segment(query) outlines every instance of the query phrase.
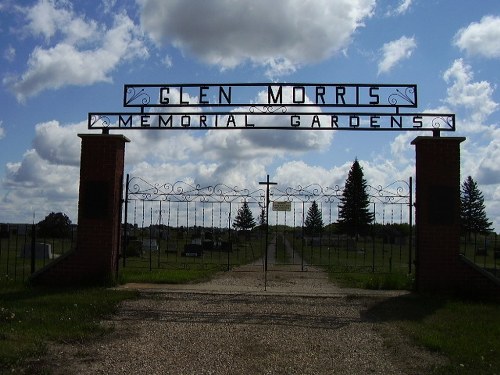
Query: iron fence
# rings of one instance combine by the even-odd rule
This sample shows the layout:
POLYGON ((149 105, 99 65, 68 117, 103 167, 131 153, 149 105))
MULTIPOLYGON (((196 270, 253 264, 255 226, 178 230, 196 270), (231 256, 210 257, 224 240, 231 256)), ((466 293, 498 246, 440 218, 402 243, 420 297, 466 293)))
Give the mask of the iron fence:
POLYGON ((127 176, 124 212, 124 236, 121 267, 161 268, 214 267, 229 269, 247 263, 254 263, 257 268, 267 266, 267 260, 276 265, 296 265, 301 267, 319 266, 340 272, 398 272, 411 273, 414 256, 412 186, 410 181, 397 181, 387 186, 367 187, 374 220, 368 233, 354 237, 340 233, 337 226, 342 189, 338 186, 332 187, 323 187, 317 184, 282 188, 278 186, 269 187, 269 215, 264 215, 266 204, 266 192, 263 188, 247 189, 220 184, 206 187, 181 181, 174 183, 152 184, 139 177, 127 176), (233 225, 238 210, 246 202, 257 224, 252 230, 234 230, 233 225), (304 221, 313 202, 318 205, 324 225, 323 230, 317 233, 307 233, 304 221), (272 211, 273 204, 287 202, 285 210, 272 211), (264 223, 264 217, 268 217, 268 223, 264 223))
MULTIPOLYGON (((274 265, 292 265, 302 269, 313 266, 319 266, 335 272, 391 272, 412 273, 414 256, 412 188, 411 181, 398 181, 384 187, 369 187, 370 207, 375 219, 368 233, 359 237, 347 236, 339 231, 337 225, 342 188, 338 187, 322 187, 316 184, 283 188, 274 185, 269 192, 270 211, 267 225, 260 220, 266 207, 266 191, 262 189, 245 189, 221 184, 205 187, 182 182, 171 184, 151 184, 138 177, 128 178, 125 193, 120 266, 141 268, 145 270, 183 268, 215 268, 226 270, 245 264, 253 264, 256 270, 263 269, 267 260, 274 265), (251 230, 235 230, 232 224, 243 201, 247 203, 257 225, 251 230), (305 229, 305 219, 313 201, 318 205, 324 225, 322 232, 310 234, 305 229), (288 202, 285 211, 272 211, 274 202, 288 202)), ((32 224, 0 224, 0 279, 24 281, 34 272, 64 253, 74 249, 76 242, 77 226, 73 225, 69 236, 62 238, 47 238, 37 236, 36 226, 32 224)), ((500 273, 500 244, 497 233, 462 235, 460 253, 498 278, 500 273)))
POLYGON ((38 235, 36 224, 0 224, 0 280, 9 281, 23 281, 27 280, 29 276, 37 270, 43 267, 63 254, 74 249, 76 242, 77 226, 72 224, 70 232, 66 237, 55 238, 38 235))

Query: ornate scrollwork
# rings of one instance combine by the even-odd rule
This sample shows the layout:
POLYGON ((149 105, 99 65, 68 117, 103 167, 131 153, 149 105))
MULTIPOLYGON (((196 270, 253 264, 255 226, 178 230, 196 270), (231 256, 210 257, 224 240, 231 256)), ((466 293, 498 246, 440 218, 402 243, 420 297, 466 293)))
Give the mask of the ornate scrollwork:
MULTIPOLYGON (((225 184, 219 184, 212 186, 205 186, 191 184, 183 181, 178 181, 174 183, 152 184, 139 177, 134 177, 129 180, 127 196, 129 200, 154 201, 216 203, 239 203, 246 202, 259 204, 259 206, 264 207, 266 192, 262 188, 254 190, 245 188, 231 187, 225 184)), ((330 204, 339 204, 342 200, 344 188, 337 185, 330 187, 324 187, 318 184, 312 184, 305 186, 287 187, 283 189, 276 187, 270 188, 270 200, 274 202, 281 201, 308 203, 315 201, 330 204)), ((380 185, 376 186, 367 185, 368 200, 373 203, 408 205, 411 200, 410 184, 405 181, 399 180, 385 186, 380 185)))
POLYGON ((391 105, 398 106, 399 104, 399 100, 401 99, 407 102, 408 104, 415 105, 416 103, 414 98, 415 90, 411 87, 407 87, 403 92, 396 88, 396 92, 388 96, 388 101, 391 105))
POLYGON ((237 187, 230 187, 224 184, 218 184, 214 186, 207 186, 203 187, 198 184, 194 185, 183 181, 178 181, 174 183, 156 184, 151 184, 143 179, 138 177, 132 177, 129 182, 128 195, 130 199, 135 199, 151 201, 190 202, 217 203, 229 203, 241 201, 253 201, 259 203, 264 202, 265 198, 265 192, 261 188, 254 191, 245 188, 241 189, 237 187))
POLYGON ((431 124, 433 128, 438 129, 445 127, 453 128, 453 118, 450 116, 439 116, 432 119, 431 124))
POLYGON ((126 105, 128 105, 135 101, 137 99, 141 97, 142 97, 141 101, 142 105, 147 105, 150 103, 151 99, 148 93, 145 92, 145 89, 142 89, 137 92, 135 88, 133 87, 128 87, 127 91, 126 92, 128 100, 126 100, 126 105))
POLYGON ((89 128, 95 127, 100 128, 104 127, 106 128, 110 126, 111 125, 111 121, 108 116, 104 115, 92 115, 90 119, 90 124, 89 128))
POLYGON ((371 202, 380 202, 386 204, 408 204, 410 199, 411 194, 410 187, 407 181, 399 180, 385 186, 380 185, 376 186, 367 185, 367 191, 368 195, 371 202))
POLYGON ((253 106, 249 107, 249 112, 252 113, 257 113, 255 112, 262 113, 266 113, 270 114, 275 113, 286 113, 288 109, 284 106, 275 106, 265 105, 263 106, 253 106))

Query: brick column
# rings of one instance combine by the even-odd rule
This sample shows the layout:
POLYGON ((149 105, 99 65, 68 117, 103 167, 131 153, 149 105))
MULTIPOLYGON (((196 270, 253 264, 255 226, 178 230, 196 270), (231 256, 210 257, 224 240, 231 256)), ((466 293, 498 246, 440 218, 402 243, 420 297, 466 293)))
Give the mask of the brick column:
POLYGON ((120 245, 121 229, 121 208, 125 144, 129 140, 121 135, 79 134, 82 141, 81 156, 77 243, 75 250, 62 256, 56 261, 32 275, 32 282, 36 284, 53 285, 69 285, 100 284, 112 282, 115 278, 120 245))
POLYGON ((458 286, 460 277, 457 273, 459 258, 460 234, 460 143, 464 141, 464 137, 418 137, 411 142, 416 147, 416 286, 418 291, 447 292, 453 292, 458 286))

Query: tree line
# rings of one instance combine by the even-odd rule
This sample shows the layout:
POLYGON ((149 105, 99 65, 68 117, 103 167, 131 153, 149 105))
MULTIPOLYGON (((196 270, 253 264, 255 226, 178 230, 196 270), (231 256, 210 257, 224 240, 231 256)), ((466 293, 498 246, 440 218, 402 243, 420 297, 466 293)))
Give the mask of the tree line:
MULTIPOLYGON (((368 234, 373 228, 374 214, 370 209, 370 201, 368 191, 368 185, 363 173, 363 169, 357 159, 355 159, 348 173, 339 206, 339 218, 335 226, 337 232, 356 237, 368 234)), ((462 234, 469 236, 473 233, 487 233, 493 230, 491 221, 487 218, 483 195, 473 178, 469 175, 461 186, 460 197, 460 222, 462 234)), ((322 213, 316 201, 313 201, 308 210, 304 225, 305 233, 310 235, 319 234, 323 231, 325 226, 322 217, 322 213)), ((236 230, 249 230, 255 227, 256 223, 247 202, 244 202, 237 213, 233 226, 236 230)), ((262 209, 259 219, 259 225, 265 225, 265 213, 262 209)))
MULTIPOLYGON (((339 218, 334 231, 355 237, 368 234, 373 229, 374 213, 370 211, 370 203, 367 183, 360 163, 355 159, 348 173, 339 206, 339 218)), ((460 195, 460 221, 462 234, 469 237, 475 233, 487 233, 493 231, 492 222, 487 218, 483 195, 473 178, 469 175, 461 186, 460 195)), ((71 232, 71 220, 63 212, 56 213, 52 212, 37 224, 38 236, 58 238, 68 236, 71 232)), ((325 228, 322 217, 322 213, 316 201, 313 201, 308 210, 304 225, 305 233, 309 235, 320 234, 325 228)), ((237 230, 250 230, 257 226, 256 222, 246 200, 238 210, 233 223, 233 228, 237 230)), ((262 207, 257 223, 261 227, 267 226, 265 211, 262 207)))

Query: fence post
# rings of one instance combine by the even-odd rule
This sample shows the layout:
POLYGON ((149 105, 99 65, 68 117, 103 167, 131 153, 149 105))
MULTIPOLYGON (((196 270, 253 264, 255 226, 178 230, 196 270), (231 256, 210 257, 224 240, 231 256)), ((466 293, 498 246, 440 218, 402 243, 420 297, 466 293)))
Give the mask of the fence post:
POLYGON ((409 179, 409 225, 410 229, 409 236, 409 257, 408 264, 409 274, 411 274, 412 270, 412 261, 413 239, 413 179, 411 176, 409 179))
POLYGON ((33 222, 32 226, 31 245, 31 258, 30 256, 31 264, 31 273, 32 275, 35 271, 36 247, 36 226, 34 222, 33 222))

